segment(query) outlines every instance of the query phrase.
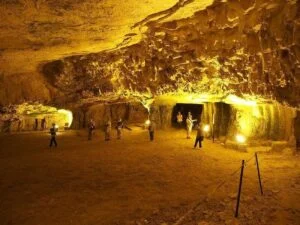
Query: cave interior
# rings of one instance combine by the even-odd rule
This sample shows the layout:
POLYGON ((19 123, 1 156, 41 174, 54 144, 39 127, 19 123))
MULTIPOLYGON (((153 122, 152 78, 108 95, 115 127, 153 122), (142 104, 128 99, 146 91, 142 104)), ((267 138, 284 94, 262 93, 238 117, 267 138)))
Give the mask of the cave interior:
POLYGON ((92 117, 96 122, 97 128, 102 129, 109 118, 114 124, 118 117, 133 125, 140 124, 149 118, 156 119, 159 129, 171 128, 174 121, 174 114, 178 107, 186 114, 186 110, 196 110, 193 114, 199 115, 199 119, 213 127, 214 134, 224 142, 234 139, 235 134, 243 134, 250 142, 263 139, 268 143, 282 141, 292 148, 299 146, 300 66, 299 1, 269 0, 236 1, 205 0, 181 1, 169 0, 157 5, 154 1, 144 3, 131 0, 132 4, 120 4, 115 0, 109 4, 92 0, 72 3, 68 1, 56 5, 53 1, 18 1, 1 1, 0 12, 5 19, 1 20, 0 89, 0 129, 1 133, 36 130, 36 120, 47 118, 48 125, 56 121, 61 128, 82 129, 92 117), (192 108, 194 104, 201 105, 201 109, 192 108), (125 23, 121 21, 128 22, 117 32, 118 28, 125 23), (122 14, 123 9, 127 9, 128 14, 122 14), (140 7, 140 10, 132 10, 132 7, 140 7), (17 19, 13 14, 21 14, 17 19))

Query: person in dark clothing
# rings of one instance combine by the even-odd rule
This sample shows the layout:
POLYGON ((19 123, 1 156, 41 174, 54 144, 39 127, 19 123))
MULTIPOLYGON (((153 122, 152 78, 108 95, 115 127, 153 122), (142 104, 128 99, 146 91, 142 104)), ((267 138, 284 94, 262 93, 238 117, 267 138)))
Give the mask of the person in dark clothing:
POLYGON ((123 126, 123 122, 121 118, 120 118, 117 123, 116 130, 117 128, 117 139, 121 139, 122 132, 123 126))
POLYGON ((202 142, 204 138, 203 129, 201 124, 199 123, 197 127, 197 134, 194 146, 195 149, 198 143, 199 143, 199 148, 202 148, 202 142))
POLYGON ((38 120, 39 119, 35 118, 35 125, 34 130, 38 130, 38 120))
POLYGON ((111 135, 111 122, 109 119, 105 125, 105 141, 109 141, 110 139, 110 135, 111 137, 110 133, 111 135))
POLYGON ((55 147, 57 147, 56 136, 57 129, 55 123, 53 123, 52 126, 52 128, 50 128, 50 134, 51 136, 49 148, 50 146, 51 148, 54 143, 55 147))
POLYGON ((20 118, 18 120, 18 131, 20 132, 22 130, 23 126, 23 120, 24 119, 20 118))
POLYGON ((150 141, 153 141, 154 139, 154 133, 156 129, 156 125, 154 121, 151 121, 148 128, 149 131, 150 141))
POLYGON ((41 130, 44 130, 46 127, 46 121, 45 116, 41 121, 41 130))
POLYGON ((95 128, 95 122, 91 119, 88 125, 88 140, 91 140, 92 137, 93 131, 95 128))

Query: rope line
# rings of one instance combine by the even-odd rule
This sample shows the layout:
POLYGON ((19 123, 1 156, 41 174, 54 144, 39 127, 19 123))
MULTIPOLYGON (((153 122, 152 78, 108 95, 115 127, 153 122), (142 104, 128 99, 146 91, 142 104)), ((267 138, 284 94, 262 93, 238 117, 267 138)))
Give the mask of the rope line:
MULTIPOLYGON (((212 196, 216 191, 233 178, 235 174, 236 174, 241 170, 242 166, 240 166, 240 167, 229 175, 229 179, 225 180, 224 180, 218 184, 214 190, 208 194, 207 198, 212 196)), ((189 210, 174 223, 172 224, 175 225, 180 225, 184 219, 194 211, 195 211, 195 209, 202 204, 202 200, 201 200, 194 206, 189 210)), ((246 163, 250 162, 254 157, 255 159, 255 155, 246 160, 244 166, 246 166, 246 163)))
MULTIPOLYGON (((207 195, 210 196, 213 194, 220 188, 234 177, 234 175, 238 173, 241 170, 242 166, 240 166, 240 167, 229 175, 230 178, 223 181, 218 184, 216 188, 212 192, 207 195)), ((250 162, 255 156, 255 155, 249 158, 249 159, 245 161, 244 167, 246 167, 247 164, 246 163, 250 162)))

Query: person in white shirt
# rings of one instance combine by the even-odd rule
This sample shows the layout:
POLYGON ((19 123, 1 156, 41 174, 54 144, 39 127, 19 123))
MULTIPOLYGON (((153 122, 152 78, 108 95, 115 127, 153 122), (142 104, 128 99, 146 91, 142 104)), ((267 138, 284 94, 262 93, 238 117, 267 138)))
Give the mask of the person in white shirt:
POLYGON ((179 128, 181 128, 182 127, 183 117, 180 111, 179 111, 176 117, 177 119, 177 123, 179 128))
POLYGON ((187 140, 188 139, 192 138, 190 137, 192 130, 193 126, 193 122, 197 120, 193 120, 192 117, 192 116, 191 112, 188 112, 188 115, 186 121, 187 136, 187 140))

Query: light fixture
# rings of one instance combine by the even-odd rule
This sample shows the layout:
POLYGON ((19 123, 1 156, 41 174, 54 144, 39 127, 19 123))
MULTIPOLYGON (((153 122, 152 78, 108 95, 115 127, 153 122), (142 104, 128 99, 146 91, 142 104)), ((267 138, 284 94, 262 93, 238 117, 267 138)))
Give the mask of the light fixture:
POLYGON ((208 125, 204 125, 203 130, 205 132, 209 132, 210 128, 210 126, 208 125))
POLYGON ((149 126, 151 122, 149 121, 151 120, 146 120, 145 123, 146 126, 149 126))
POLYGON ((241 135, 242 134, 237 134, 236 137, 236 141, 239 143, 245 143, 246 139, 245 136, 241 135))

